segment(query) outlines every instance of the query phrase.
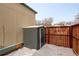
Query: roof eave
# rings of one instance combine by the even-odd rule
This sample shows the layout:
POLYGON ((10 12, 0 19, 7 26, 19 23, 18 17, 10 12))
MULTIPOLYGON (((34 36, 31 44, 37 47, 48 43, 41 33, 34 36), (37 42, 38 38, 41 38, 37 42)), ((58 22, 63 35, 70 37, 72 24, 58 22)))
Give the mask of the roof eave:
POLYGON ((19 3, 22 5, 28 8, 36 14, 38 13, 26 4, 24 3, 19 3))

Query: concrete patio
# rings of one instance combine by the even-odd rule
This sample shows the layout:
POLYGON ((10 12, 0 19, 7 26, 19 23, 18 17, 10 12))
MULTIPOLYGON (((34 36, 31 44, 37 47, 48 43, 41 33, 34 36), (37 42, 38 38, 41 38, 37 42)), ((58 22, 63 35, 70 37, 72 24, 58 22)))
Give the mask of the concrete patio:
POLYGON ((41 49, 37 51, 38 50, 32 49, 31 49, 24 47, 13 52, 5 56, 76 56, 72 49, 70 48, 62 47, 54 45, 49 44, 45 44, 41 49))

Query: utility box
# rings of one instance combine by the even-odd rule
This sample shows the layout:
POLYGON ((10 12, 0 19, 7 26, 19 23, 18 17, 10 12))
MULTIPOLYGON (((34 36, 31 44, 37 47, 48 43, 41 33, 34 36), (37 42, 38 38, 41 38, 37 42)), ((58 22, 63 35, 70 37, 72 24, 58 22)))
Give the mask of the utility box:
POLYGON ((40 49, 45 43, 45 30, 43 26, 30 26, 23 28, 23 37, 24 47, 27 47, 33 49, 40 49))

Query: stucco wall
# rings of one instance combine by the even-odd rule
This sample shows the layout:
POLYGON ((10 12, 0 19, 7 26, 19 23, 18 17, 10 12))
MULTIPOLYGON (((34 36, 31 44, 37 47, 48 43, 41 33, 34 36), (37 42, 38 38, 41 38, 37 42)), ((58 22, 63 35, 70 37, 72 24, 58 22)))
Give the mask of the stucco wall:
POLYGON ((22 33, 22 28, 27 26, 34 25, 35 25, 35 13, 27 8, 20 4, 0 4, 0 36, 1 34, 0 39, 0 45, 3 43, 5 47, 15 44, 22 42, 23 38, 23 33, 22 35, 23 31, 22 33))

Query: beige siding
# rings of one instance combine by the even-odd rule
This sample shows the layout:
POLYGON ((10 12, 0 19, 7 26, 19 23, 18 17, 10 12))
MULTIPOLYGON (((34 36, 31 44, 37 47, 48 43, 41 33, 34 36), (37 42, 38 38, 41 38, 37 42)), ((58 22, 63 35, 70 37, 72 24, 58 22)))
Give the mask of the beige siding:
POLYGON ((3 45, 3 18, 5 17, 1 16, 2 14, 3 16, 2 11, 0 7, 0 49, 3 45))
POLYGON ((27 8, 23 6, 20 4, 0 4, 0 31, 1 32, 0 35, 2 35, 2 36, 0 36, 1 39, 0 40, 1 42, 4 37, 5 37, 4 41, 4 45, 5 47, 8 46, 19 43, 23 41, 23 36, 22 32, 23 34, 22 28, 27 26, 34 25, 35 25, 35 13, 27 8), (3 38, 3 33, 4 32, 5 33, 3 38), (3 27, 4 27, 4 31, 3 31, 3 27), (3 22, 1 22, 2 21, 3 19, 3 22))

